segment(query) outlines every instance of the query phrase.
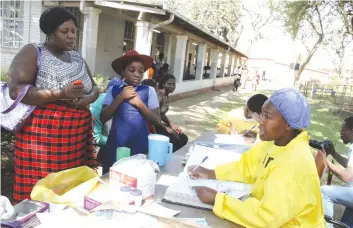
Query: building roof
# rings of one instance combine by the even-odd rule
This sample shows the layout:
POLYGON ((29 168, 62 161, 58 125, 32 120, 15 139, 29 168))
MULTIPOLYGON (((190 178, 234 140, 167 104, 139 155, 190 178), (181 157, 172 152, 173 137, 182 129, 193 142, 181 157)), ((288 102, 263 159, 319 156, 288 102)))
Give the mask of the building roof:
MULTIPOLYGON (((143 7, 148 7, 156 9, 156 16, 162 18, 166 19, 167 14, 173 14, 175 15, 173 23, 181 27, 187 31, 197 35, 204 38, 209 41, 235 53, 240 56, 248 58, 247 54, 244 53, 238 50, 229 43, 223 40, 217 36, 207 31, 195 22, 187 18, 181 14, 169 8, 167 5, 163 4, 163 0, 124 0, 118 2, 121 3, 133 5, 143 7), (160 13, 160 9, 161 10, 165 11, 164 15, 160 13), (158 12, 157 14, 157 10, 159 10, 158 12)), ((110 2, 101 0, 96 2, 96 4, 100 5, 105 2, 110 2)))
POLYGON ((223 40, 217 36, 213 34, 212 34, 204 29, 202 29, 200 25, 199 25, 195 22, 176 12, 166 9, 167 12, 175 15, 175 18, 173 22, 188 31, 206 39, 210 41, 211 42, 223 47, 223 48, 228 49, 228 48, 233 52, 234 52, 242 57, 248 57, 246 54, 238 50, 230 44, 230 43, 223 40))

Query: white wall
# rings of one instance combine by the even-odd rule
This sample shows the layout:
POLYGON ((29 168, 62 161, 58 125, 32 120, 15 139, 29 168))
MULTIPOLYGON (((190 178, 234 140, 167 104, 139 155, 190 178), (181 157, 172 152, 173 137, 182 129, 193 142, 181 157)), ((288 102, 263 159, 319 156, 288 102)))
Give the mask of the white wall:
POLYGON ((174 57, 176 53, 176 37, 175 35, 171 35, 171 40, 170 38, 171 44, 171 56, 170 54, 171 58, 169 64, 169 68, 171 72, 170 73, 174 74, 173 70, 174 68, 174 62, 175 58, 174 57))
MULTIPOLYGON (((176 84, 176 89, 173 95, 183 93, 206 88, 209 88, 213 86, 213 79, 203 79, 201 80, 190 80, 181 82, 176 84)), ((234 80, 234 77, 227 77, 223 78, 217 78, 216 81, 215 85, 217 86, 226 84, 230 85, 233 84, 234 80)))
POLYGON ((11 48, 1 47, 1 51, 0 55, 1 61, 1 72, 7 72, 9 68, 12 61, 12 60, 16 54, 20 49, 18 48, 11 48))
POLYGON ((41 1, 35 1, 31 0, 33 1, 24 1, 24 35, 23 40, 24 38, 24 44, 31 43, 38 43, 42 41, 45 42, 45 35, 41 31, 39 25, 39 20, 43 10, 41 1), (41 40, 41 38, 44 38, 44 40, 41 40))
POLYGON ((116 76, 116 74, 113 70, 111 66, 112 61, 121 56, 123 52, 124 35, 125 21, 118 18, 119 17, 115 17, 102 13, 99 16, 99 23, 97 43, 96 58, 95 70, 95 74, 103 74, 108 77, 116 76))

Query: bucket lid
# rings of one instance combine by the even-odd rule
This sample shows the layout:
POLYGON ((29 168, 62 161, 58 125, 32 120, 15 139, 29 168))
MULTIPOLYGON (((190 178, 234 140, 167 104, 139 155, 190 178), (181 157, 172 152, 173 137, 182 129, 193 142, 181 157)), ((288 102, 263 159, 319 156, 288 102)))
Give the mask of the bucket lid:
POLYGON ((132 191, 131 189, 131 193, 130 191, 131 195, 135 196, 139 196, 142 195, 142 191, 138 189, 133 189, 132 191))
POLYGON ((169 143, 169 138, 166 136, 158 134, 150 134, 148 137, 148 139, 153 140, 164 141, 168 141, 169 143))
POLYGON ((131 191, 131 187, 129 186, 122 186, 120 189, 120 191, 125 192, 130 192, 131 191))

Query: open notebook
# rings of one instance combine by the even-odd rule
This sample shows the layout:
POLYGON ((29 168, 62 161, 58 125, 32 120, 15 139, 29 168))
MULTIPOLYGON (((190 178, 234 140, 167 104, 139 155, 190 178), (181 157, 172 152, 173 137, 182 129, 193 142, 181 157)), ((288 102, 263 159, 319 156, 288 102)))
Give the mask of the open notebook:
POLYGON ((164 196, 163 201, 176 204, 204 209, 212 210, 213 206, 204 203, 200 201, 196 193, 192 188, 194 186, 205 186, 216 190, 219 192, 223 192, 236 198, 240 198, 250 194, 251 190, 251 185, 241 183, 215 180, 194 180, 189 177, 187 173, 187 166, 199 164, 206 155, 208 158, 202 166, 209 169, 214 169, 217 165, 239 160, 241 156, 240 151, 236 152, 197 145, 196 144, 190 156, 183 172, 179 174, 177 180, 169 186, 164 196))

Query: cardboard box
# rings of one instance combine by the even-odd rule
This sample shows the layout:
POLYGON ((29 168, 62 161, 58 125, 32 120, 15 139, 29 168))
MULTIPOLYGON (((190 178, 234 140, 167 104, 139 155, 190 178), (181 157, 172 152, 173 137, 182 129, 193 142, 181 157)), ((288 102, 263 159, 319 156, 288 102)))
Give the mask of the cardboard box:
POLYGON ((88 210, 89 211, 106 202, 109 200, 110 200, 111 196, 109 189, 109 185, 108 184, 104 184, 100 183, 99 184, 93 191, 88 194, 84 196, 84 209, 88 210))
POLYGON ((127 168, 127 164, 120 165, 110 168, 109 177, 109 183, 111 192, 116 192, 117 195, 120 191, 120 187, 125 186, 129 186, 133 188, 136 188, 142 191, 143 197, 144 200, 153 197, 155 190, 156 181, 157 175, 152 168, 147 162, 137 168, 127 168), (128 169, 132 171, 127 172, 128 169))

